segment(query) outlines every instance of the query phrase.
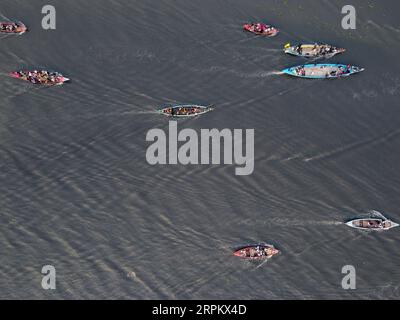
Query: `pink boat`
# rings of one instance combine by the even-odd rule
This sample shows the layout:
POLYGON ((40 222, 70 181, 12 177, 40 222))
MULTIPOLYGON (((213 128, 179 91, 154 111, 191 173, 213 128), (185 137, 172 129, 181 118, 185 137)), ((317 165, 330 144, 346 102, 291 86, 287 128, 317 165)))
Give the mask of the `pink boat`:
POLYGON ((260 244, 256 245, 253 245, 242 247, 234 251, 234 255, 241 258, 253 260, 267 259, 272 257, 280 252, 279 250, 275 249, 273 245, 265 244, 260 244))
POLYGON ((14 78, 20 79, 34 84, 49 85, 60 85, 70 80, 70 79, 65 77, 58 72, 38 71, 34 70, 34 71, 23 70, 21 71, 11 72, 9 75, 14 78))
POLYGON ((270 37, 276 36, 279 32, 279 30, 269 25, 262 23, 249 23, 243 25, 244 30, 251 32, 258 35, 270 37))
POLYGON ((0 33, 13 34, 22 34, 29 30, 28 29, 22 22, 0 22, 0 33))

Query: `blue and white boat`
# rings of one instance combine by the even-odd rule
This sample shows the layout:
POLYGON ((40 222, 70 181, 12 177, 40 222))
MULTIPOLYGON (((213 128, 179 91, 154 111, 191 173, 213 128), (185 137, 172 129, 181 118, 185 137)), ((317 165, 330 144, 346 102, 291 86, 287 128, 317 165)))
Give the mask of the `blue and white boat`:
POLYGON ((357 73, 364 71, 364 68, 359 67, 355 66, 340 64, 306 64, 302 65, 296 66, 282 70, 283 73, 293 76, 311 79, 317 79, 336 78, 345 77, 357 73))

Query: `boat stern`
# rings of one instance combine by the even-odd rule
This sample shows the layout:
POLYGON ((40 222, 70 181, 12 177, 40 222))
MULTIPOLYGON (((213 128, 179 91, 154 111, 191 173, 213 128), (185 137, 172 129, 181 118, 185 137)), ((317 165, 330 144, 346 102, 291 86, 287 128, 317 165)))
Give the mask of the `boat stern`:
POLYGON ((288 75, 292 75, 292 76, 296 75, 294 71, 294 68, 285 68, 287 69, 283 69, 281 72, 288 75))
POLYGON ((243 258, 244 256, 245 258, 245 253, 243 249, 239 249, 239 250, 234 251, 233 255, 237 257, 243 258))
POLYGON ((284 53, 293 55, 294 53, 295 55, 295 47, 291 46, 292 47, 286 47, 283 49, 284 53))
POLYGON ((350 227, 354 227, 353 228, 355 227, 353 223, 353 220, 349 220, 351 221, 347 221, 345 224, 350 227))
POLYGON ((9 75, 10 76, 14 78, 20 78, 20 77, 19 73, 15 71, 16 72, 10 72, 9 75))

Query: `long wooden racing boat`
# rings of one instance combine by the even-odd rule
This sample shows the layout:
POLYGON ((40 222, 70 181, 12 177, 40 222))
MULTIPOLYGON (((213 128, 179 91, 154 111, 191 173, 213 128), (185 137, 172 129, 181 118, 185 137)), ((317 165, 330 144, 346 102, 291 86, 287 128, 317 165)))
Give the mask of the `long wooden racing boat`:
POLYGON ((0 22, 0 33, 13 34, 22 34, 29 30, 28 29, 22 22, 0 22))
POLYGON ((272 245, 266 244, 255 244, 257 245, 252 245, 239 248, 234 251, 234 255, 241 258, 245 259, 256 260, 267 259, 281 252, 272 245))
POLYGON ((16 71, 9 74, 11 77, 23 80, 34 84, 49 85, 60 85, 70 80, 70 79, 65 77, 61 74, 57 72, 50 72, 45 70, 41 71, 33 70, 35 71, 20 70, 22 71, 16 71))
POLYGON ((211 111, 214 109, 210 106, 192 105, 178 105, 176 106, 168 106, 163 108, 159 110, 159 113, 169 116, 176 117, 191 117, 203 114, 211 111))

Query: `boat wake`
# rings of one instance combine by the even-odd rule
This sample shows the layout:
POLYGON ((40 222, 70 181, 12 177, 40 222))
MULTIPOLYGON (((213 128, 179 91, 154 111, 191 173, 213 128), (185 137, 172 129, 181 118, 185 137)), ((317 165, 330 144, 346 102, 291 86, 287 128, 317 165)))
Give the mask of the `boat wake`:
POLYGON ((322 153, 312 157, 305 158, 302 160, 306 162, 324 159, 339 155, 347 151, 355 150, 364 147, 370 146, 384 142, 400 134, 400 130, 395 130, 387 133, 381 136, 352 143, 336 149, 322 153))
MULTIPOLYGON (((279 74, 281 74, 280 71, 259 71, 261 72, 256 72, 249 74, 240 74, 242 75, 242 78, 263 78, 279 74)), ((239 73, 235 73, 238 75, 240 75, 239 73)))
POLYGON ((0 12, 0 18, 5 20, 9 22, 11 22, 11 20, 9 18, 2 14, 2 12, 0 12))
POLYGON ((259 35, 254 35, 254 36, 240 40, 239 39, 238 43, 248 42, 247 41, 253 40, 260 37, 259 35))
POLYGON ((1 40, 7 38, 11 35, 14 35, 12 34, 5 34, 1 36, 0 39, 1 40))
POLYGON ((265 258, 258 266, 253 269, 256 270, 260 268, 270 260, 272 258, 265 258))
POLYGON ((360 215, 360 218, 365 218, 363 217, 370 218, 379 218, 385 220, 389 220, 380 212, 375 210, 371 210, 365 213, 360 215))
POLYGON ((318 221, 312 220, 308 220, 292 219, 286 218, 288 219, 282 218, 274 218, 276 219, 272 219, 268 222, 278 225, 283 226, 321 226, 326 225, 324 226, 335 225, 339 225, 343 224, 343 222, 331 220, 322 220, 318 221))
POLYGON ((107 115, 121 115, 119 116, 128 115, 132 115, 149 114, 159 114, 159 112, 157 111, 152 110, 148 111, 126 111, 118 113, 111 113, 107 115))

